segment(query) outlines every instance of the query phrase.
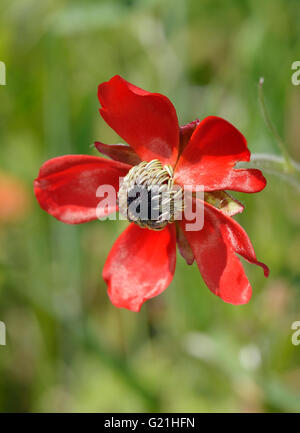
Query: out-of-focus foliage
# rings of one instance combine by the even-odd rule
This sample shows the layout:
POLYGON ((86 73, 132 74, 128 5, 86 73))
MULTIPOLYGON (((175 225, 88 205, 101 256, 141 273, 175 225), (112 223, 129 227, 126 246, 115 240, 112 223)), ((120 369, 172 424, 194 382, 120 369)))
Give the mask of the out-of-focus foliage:
POLYGON ((300 0, 139 0, 116 1, 0 0, 0 58, 7 66, 7 86, 0 86, 0 172, 9 173, 22 188, 25 205, 17 209, 21 217, 0 222, 0 318, 7 326, 7 346, 0 346, 0 411, 300 411, 300 346, 291 345, 291 322, 300 319, 300 196, 292 187, 273 177, 268 177, 268 186, 263 192, 250 196, 236 194, 246 206, 244 213, 237 218, 249 233, 259 258, 269 265, 272 273, 267 281, 255 266, 245 265, 255 292, 249 305, 236 307, 224 303, 206 288, 195 265, 188 268, 179 256, 175 279, 165 293, 144 305, 139 314, 117 309, 110 304, 100 272, 114 240, 127 224, 119 221, 94 222, 78 227, 64 225, 43 212, 33 198, 32 181, 45 159, 68 153, 97 154, 90 144, 97 140, 115 144, 119 139, 98 114, 97 85, 118 73, 141 88, 166 94, 174 102, 181 124, 210 114, 223 116, 245 133, 252 151, 278 153, 276 144, 263 123, 257 100, 257 83, 260 76, 264 76, 266 97, 270 113, 295 160, 300 160, 300 88, 291 84, 291 63, 300 59, 300 0))

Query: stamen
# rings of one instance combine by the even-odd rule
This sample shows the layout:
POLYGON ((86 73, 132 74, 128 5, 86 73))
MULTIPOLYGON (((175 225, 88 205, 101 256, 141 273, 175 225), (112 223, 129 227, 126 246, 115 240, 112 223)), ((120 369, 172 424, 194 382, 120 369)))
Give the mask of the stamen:
POLYGON ((172 223, 177 219, 179 219, 183 209, 183 195, 182 188, 178 185, 174 184, 172 166, 168 165, 163 166, 159 160, 155 159, 149 162, 144 161, 136 166, 132 167, 123 180, 119 190, 118 196, 119 212, 123 215, 131 222, 135 223, 141 227, 156 230, 162 230, 168 223, 172 223))

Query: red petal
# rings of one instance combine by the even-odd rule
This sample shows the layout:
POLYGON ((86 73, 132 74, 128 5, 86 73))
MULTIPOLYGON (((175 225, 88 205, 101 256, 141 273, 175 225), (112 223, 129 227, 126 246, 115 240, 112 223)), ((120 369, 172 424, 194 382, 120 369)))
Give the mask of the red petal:
MULTIPOLYGON (((267 266, 262 263, 257 261, 253 247, 244 229, 234 220, 205 202, 205 208, 204 225, 201 231, 196 232, 184 231, 192 249, 198 266, 204 280, 211 291, 222 298, 226 302, 233 304, 243 304, 248 302, 251 296, 252 290, 241 263, 235 253, 237 253, 251 263, 261 266, 267 278, 269 271, 267 266)), ((183 220, 182 226, 184 229, 185 225, 183 220)))
POLYGON ((40 205, 43 209, 56 218, 63 222, 71 224, 75 224, 89 221, 108 214, 115 211, 117 207, 115 202, 109 209, 103 208, 96 213, 96 208, 102 200, 96 194, 97 188, 102 185, 112 185, 117 193, 119 186, 119 177, 125 176, 130 168, 128 165, 94 156, 80 155, 67 155, 52 159, 43 164, 40 170, 38 178, 35 180, 34 185, 35 194, 40 205))
POLYGON ((195 258, 190 245, 185 235, 185 233, 182 229, 179 224, 176 224, 177 233, 177 243, 178 249, 181 255, 186 261, 187 265, 192 265, 194 261, 195 258))
POLYGON ((120 236, 113 246, 109 254, 103 270, 103 277, 108 285, 108 293, 111 301, 115 306, 128 309, 134 311, 139 311, 143 303, 147 300, 158 295, 167 288, 171 281, 175 270, 176 260, 176 237, 174 225, 170 225, 163 230, 159 231, 154 231, 141 228, 132 222, 128 227, 120 236))
POLYGON ((200 122, 200 120, 199 119, 195 119, 197 120, 191 122, 188 124, 181 126, 180 127, 180 136, 179 153, 181 154, 184 149, 188 143, 195 129, 200 122))
POLYGON ((222 190, 232 190, 251 193, 260 191, 265 187, 266 181, 259 169, 234 169, 234 165, 239 161, 250 161, 250 152, 247 147, 247 143, 245 138, 233 125, 221 118, 210 116, 201 121, 195 130, 188 144, 182 154, 176 167, 175 176, 175 181, 183 185, 203 185, 205 191, 222 190))
POLYGON ((179 141, 179 127, 176 112, 174 107, 167 97, 157 93, 151 93, 143 90, 129 83, 119 76, 114 76, 111 80, 100 85, 98 89, 98 95, 101 106, 100 112, 103 118, 108 124, 112 128, 132 147, 142 160, 148 161, 158 158, 164 164, 175 164, 177 158, 179 141))
POLYGON ((122 144, 112 145, 108 145, 101 142, 95 142, 95 146, 99 152, 109 157, 114 160, 128 164, 132 166, 139 164, 141 160, 134 150, 127 146, 122 144))

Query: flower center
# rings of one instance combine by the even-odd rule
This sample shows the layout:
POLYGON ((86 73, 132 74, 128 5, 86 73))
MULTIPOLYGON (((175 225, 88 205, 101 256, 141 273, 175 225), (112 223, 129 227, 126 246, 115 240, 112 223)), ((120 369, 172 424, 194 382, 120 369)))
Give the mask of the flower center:
POLYGON ((182 188, 178 185, 174 184, 173 177, 173 168, 169 165, 163 166, 159 160, 155 159, 149 162, 144 161, 130 169, 129 173, 124 177, 119 190, 118 196, 119 212, 131 222, 135 223, 141 227, 156 230, 162 230, 168 223, 172 223, 178 218, 183 209, 183 197, 182 188))

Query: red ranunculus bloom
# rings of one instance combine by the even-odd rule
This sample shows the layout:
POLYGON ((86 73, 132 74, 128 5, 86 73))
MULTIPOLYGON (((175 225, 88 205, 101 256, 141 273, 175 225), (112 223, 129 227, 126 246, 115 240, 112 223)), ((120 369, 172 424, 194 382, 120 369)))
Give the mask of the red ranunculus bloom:
MULTIPOLYGON (((193 191, 199 185, 204 186, 204 226, 200 231, 186 231, 187 220, 169 221, 157 230, 131 222, 112 247, 103 270, 103 277, 107 284, 109 297, 114 305, 138 312, 143 302, 159 294, 167 288, 173 277, 176 261, 176 241, 180 252, 188 264, 196 263, 208 288, 226 302, 234 304, 243 304, 248 302, 251 296, 251 287, 237 254, 251 263, 261 266, 266 277, 269 272, 267 266, 257 260, 253 247, 245 231, 231 216, 242 211, 244 207, 223 190, 230 190, 252 193, 261 191, 267 183, 261 172, 255 169, 235 169, 237 161, 249 161, 250 155, 245 138, 235 127, 221 118, 212 116, 180 127, 174 107, 167 97, 160 94, 147 92, 129 83, 119 76, 115 76, 111 80, 100 85, 98 91, 101 117, 130 145, 107 145, 99 142, 95 143, 97 149, 112 160, 100 157, 83 155, 67 155, 49 160, 41 168, 34 185, 36 197, 41 207, 50 214, 64 223, 73 224, 88 222, 97 218, 96 209, 100 199, 96 197, 96 189, 103 184, 110 184, 118 191, 120 177, 125 177, 131 169, 146 161, 160 160, 161 167, 166 166, 175 185, 189 185, 193 191)), ((117 211, 117 200, 113 206, 103 208, 103 215, 117 211)))

